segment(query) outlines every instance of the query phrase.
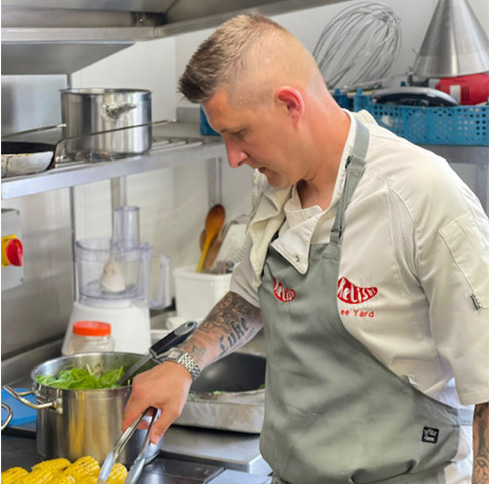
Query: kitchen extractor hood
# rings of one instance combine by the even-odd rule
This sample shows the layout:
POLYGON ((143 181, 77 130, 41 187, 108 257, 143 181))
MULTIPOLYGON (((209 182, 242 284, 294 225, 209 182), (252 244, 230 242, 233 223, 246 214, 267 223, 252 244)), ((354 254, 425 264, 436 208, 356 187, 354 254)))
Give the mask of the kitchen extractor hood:
POLYGON ((2 0, 2 74, 70 74, 97 61, 140 41, 147 41, 216 26, 238 13, 251 12, 272 15, 340 2, 345 0, 148 0, 38 0, 2 0))

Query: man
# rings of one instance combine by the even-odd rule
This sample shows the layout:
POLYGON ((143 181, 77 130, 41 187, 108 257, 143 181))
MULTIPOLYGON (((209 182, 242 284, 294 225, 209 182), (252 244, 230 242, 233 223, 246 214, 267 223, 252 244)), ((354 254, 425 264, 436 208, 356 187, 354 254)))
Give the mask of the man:
POLYGON ((192 381, 202 369, 248 342, 264 325, 267 350, 266 404, 260 451, 274 470, 274 482, 295 484, 350 483, 470 483, 489 483, 489 222, 477 199, 442 159, 380 128, 368 113, 348 114, 333 101, 310 53, 291 34, 264 16, 239 16, 222 25, 197 49, 180 81, 180 90, 190 101, 201 103, 212 126, 222 135, 231 167, 247 165, 255 170, 247 254, 233 274, 231 291, 218 303, 196 331, 166 362, 135 378, 124 421, 126 426, 147 406, 162 409, 151 438, 156 442, 182 410, 192 381), (242 337, 236 341, 228 337, 238 323, 242 337))

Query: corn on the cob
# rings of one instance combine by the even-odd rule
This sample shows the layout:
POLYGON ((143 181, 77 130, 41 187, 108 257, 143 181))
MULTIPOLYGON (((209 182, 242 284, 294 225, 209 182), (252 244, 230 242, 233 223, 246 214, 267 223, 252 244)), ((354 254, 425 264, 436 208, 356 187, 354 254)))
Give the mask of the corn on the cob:
POLYGON ((77 460, 69 466, 63 471, 65 475, 70 475, 78 481, 82 478, 92 476, 96 476, 100 473, 100 468, 99 464, 93 457, 89 456, 83 456, 77 460))
POLYGON ((48 484, 74 484, 76 483, 76 479, 72 476, 68 475, 63 474, 65 473, 60 472, 60 473, 56 475, 53 479, 53 480, 49 481, 48 484))
POLYGON ((46 484, 53 479, 53 477, 59 472, 55 471, 56 472, 46 469, 37 469, 27 474, 17 481, 20 484, 46 484))
POLYGON ((53 458, 55 459, 46 460, 37 464, 32 467, 32 471, 40 469, 45 469, 53 471, 61 471, 65 469, 70 465, 70 460, 63 458, 53 458))
POLYGON ((5 471, 1 472, 1 484, 16 484, 20 479, 28 474, 28 471, 20 467, 13 467, 5 471))
POLYGON ((123 464, 119 463, 115 463, 111 470, 110 474, 107 481, 107 484, 123 484, 125 479, 126 479, 128 472, 126 468, 123 464))
POLYGON ((98 477, 96 476, 88 476, 76 481, 76 484, 97 484, 98 477))

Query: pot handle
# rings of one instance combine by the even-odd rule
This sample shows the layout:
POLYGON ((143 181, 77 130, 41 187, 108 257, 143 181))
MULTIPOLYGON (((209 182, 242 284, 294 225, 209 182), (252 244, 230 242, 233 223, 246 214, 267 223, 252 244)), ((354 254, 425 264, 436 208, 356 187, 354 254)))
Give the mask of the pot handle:
POLYGON ((1 425, 1 431, 2 431, 8 426, 11 421, 13 417, 13 413, 12 408, 8 405, 2 402, 1 405, 1 407, 5 409, 8 413, 7 417, 3 423, 1 425))
POLYGON ((111 105, 107 104, 103 105, 104 115, 112 120, 117 121, 121 116, 126 114, 136 108, 138 106, 135 104, 124 104, 120 105, 116 104, 111 105))
POLYGON ((40 404, 34 403, 24 398, 24 396, 34 393, 30 390, 22 392, 18 392, 8 385, 4 385, 2 388, 13 397, 17 400, 29 407, 38 410, 49 408, 56 408, 56 402, 51 402, 40 404))

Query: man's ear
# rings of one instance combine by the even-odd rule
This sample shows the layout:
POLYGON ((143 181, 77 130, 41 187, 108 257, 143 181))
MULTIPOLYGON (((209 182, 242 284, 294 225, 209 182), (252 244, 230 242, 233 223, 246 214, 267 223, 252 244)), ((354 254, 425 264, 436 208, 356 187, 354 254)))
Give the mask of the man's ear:
POLYGON ((302 95, 300 91, 293 87, 287 86, 282 86, 275 91, 275 100, 284 105, 287 109, 288 114, 293 118, 294 124, 298 123, 304 112, 305 108, 304 100, 302 95))

